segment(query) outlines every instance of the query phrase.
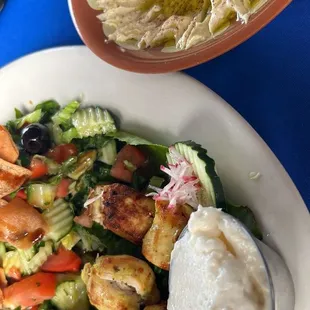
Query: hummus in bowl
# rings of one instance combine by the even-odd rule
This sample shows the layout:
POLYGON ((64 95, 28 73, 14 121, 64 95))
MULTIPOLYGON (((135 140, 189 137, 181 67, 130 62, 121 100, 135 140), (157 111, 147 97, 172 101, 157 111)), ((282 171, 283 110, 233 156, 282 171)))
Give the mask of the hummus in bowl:
POLYGON ((236 20, 246 24, 250 16, 256 12, 267 0, 155 0, 88 0, 92 8, 103 11, 98 17, 102 23, 104 32, 108 40, 116 42, 119 45, 129 49, 143 49, 161 46, 164 52, 168 52, 188 49, 197 44, 210 40, 224 31, 236 20))

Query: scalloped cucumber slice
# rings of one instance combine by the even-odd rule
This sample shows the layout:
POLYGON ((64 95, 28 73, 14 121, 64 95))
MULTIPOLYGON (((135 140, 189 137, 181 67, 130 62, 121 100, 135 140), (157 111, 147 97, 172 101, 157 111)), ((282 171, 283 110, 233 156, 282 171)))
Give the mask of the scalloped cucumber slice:
POLYGON ((26 275, 30 275, 36 272, 37 272, 47 259, 53 252, 53 242, 51 241, 46 241, 44 246, 40 247, 38 252, 29 260, 25 260, 21 253, 20 253, 23 266, 23 274, 26 275))
POLYGON ((114 120, 110 114, 107 110, 103 110, 98 107, 89 107, 91 108, 80 109, 73 114, 72 119, 72 124, 76 129, 80 138, 94 136, 97 134, 103 134, 115 132, 116 128, 114 120))
MULTIPOLYGON (((221 209, 226 210, 226 205, 223 187, 220 179, 216 172, 215 168, 215 164, 214 160, 207 155, 207 150, 203 148, 198 144, 192 141, 185 141, 183 142, 179 142, 174 145, 177 151, 189 161, 192 165, 194 172, 199 179, 201 184, 203 188, 200 192, 198 196, 200 204, 204 206, 214 206, 221 209)), ((168 155, 168 162, 171 163, 171 159, 168 155)))
POLYGON ((46 210, 42 214, 47 223, 49 227, 49 231, 45 237, 46 240, 50 239, 56 242, 66 235, 71 230, 73 223, 73 213, 69 204, 61 199, 56 200, 51 208, 46 210))
POLYGON ((31 274, 31 270, 29 267, 29 263, 33 257, 34 257, 36 253, 34 247, 32 247, 26 250, 17 250, 17 251, 19 254, 22 267, 23 274, 29 275, 31 274))
POLYGON ((57 286, 56 293, 52 299, 52 303, 60 310, 88 310, 90 305, 89 304, 88 298, 85 285, 79 276, 76 280, 63 282, 57 286))
POLYGON ((57 188, 56 186, 50 184, 46 184, 42 183, 43 184, 30 184, 27 189, 27 199, 28 203, 32 205, 41 209, 46 209, 50 208, 53 204, 54 199, 55 199, 57 188))

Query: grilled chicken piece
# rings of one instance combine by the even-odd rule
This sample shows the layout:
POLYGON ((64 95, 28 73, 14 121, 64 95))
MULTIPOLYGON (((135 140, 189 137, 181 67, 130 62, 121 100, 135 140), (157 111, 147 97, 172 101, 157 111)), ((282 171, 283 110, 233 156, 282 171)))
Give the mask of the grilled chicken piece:
POLYGON ((88 294, 91 304, 95 306, 98 310, 139 310, 141 304, 147 303, 151 300, 157 302, 160 300, 159 292, 156 286, 154 273, 147 263, 134 257, 126 255, 119 255, 115 256, 100 256, 92 267, 88 262, 82 271, 82 278, 86 286, 88 294))
POLYGON ((4 126, 0 125, 0 142, 1 140, 0 149, 0 158, 1 158, 11 163, 13 163, 17 161, 19 155, 19 151, 11 136, 11 135, 4 126))
POLYGON ((47 225, 42 215, 33 207, 20 198, 15 198, 5 205, 0 208, 0 241, 7 242, 20 249, 27 249, 34 245, 33 243, 42 239, 44 235, 48 230, 47 225))
POLYGON ((183 229, 186 225, 193 210, 187 205, 178 205, 173 208, 168 206, 168 201, 156 201, 155 206, 155 217, 152 226, 143 239, 142 253, 148 261, 164 270, 169 270, 171 253, 173 249, 174 245, 183 229))
POLYGON ((27 169, 22 167, 8 162, 0 158, 0 198, 1 198, 13 192, 19 188, 31 175, 31 171, 27 169))
POLYGON ((99 223, 116 234, 136 244, 140 244, 143 238, 151 226, 154 218, 155 208, 153 199, 147 197, 133 189, 125 185, 114 183, 114 184, 102 186, 97 186, 90 198, 98 196, 102 193, 102 198, 97 200, 89 206, 89 215, 92 220, 99 223))
POLYGON ((143 309, 145 310, 167 310, 167 304, 166 302, 162 302, 162 303, 155 305, 148 306, 143 309))

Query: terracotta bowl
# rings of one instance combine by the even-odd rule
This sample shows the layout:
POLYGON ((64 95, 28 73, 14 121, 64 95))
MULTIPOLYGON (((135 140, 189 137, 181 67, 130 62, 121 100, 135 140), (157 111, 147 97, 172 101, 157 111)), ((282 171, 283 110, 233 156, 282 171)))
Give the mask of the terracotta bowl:
POLYGON ((68 0, 71 13, 74 23, 79 34, 86 45, 100 58, 112 65, 125 70, 142 73, 163 73, 177 71, 198 65, 214 58, 232 49, 249 38, 261 29, 279 14, 292 0, 269 0, 257 13, 250 17, 249 22, 245 25, 238 22, 234 23, 228 30, 214 39, 191 48, 189 50, 171 53, 164 53, 157 49, 151 49, 140 51, 125 50, 121 48, 113 42, 107 42, 103 32, 101 22, 95 17, 101 13, 93 9, 88 5, 87 0, 68 0))

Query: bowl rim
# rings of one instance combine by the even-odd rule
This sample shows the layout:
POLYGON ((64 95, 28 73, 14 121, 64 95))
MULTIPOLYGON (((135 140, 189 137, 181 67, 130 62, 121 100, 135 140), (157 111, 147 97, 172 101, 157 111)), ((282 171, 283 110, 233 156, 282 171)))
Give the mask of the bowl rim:
MULTIPOLYGON (((237 31, 229 31, 229 29, 217 38, 207 41, 212 46, 203 48, 207 42, 200 44, 202 48, 194 53, 190 53, 176 58, 152 61, 146 61, 141 58, 125 57, 120 56, 121 54, 114 55, 110 53, 105 53, 99 45, 95 41, 90 38, 88 29, 81 21, 79 17, 75 12, 80 0, 68 0, 69 10, 75 27, 80 37, 86 46, 97 56, 111 65, 119 68, 125 70, 138 73, 163 73, 174 72, 190 68, 213 59, 231 50, 251 37, 264 27, 287 7, 293 0, 268 0, 260 9, 257 13, 253 14, 253 16, 246 25, 233 25, 229 28, 233 28, 237 31)), ((95 12, 90 6, 89 9, 95 12)), ((109 44, 116 44, 114 42, 109 44)), ((84 0, 87 5, 87 1, 84 0)))

